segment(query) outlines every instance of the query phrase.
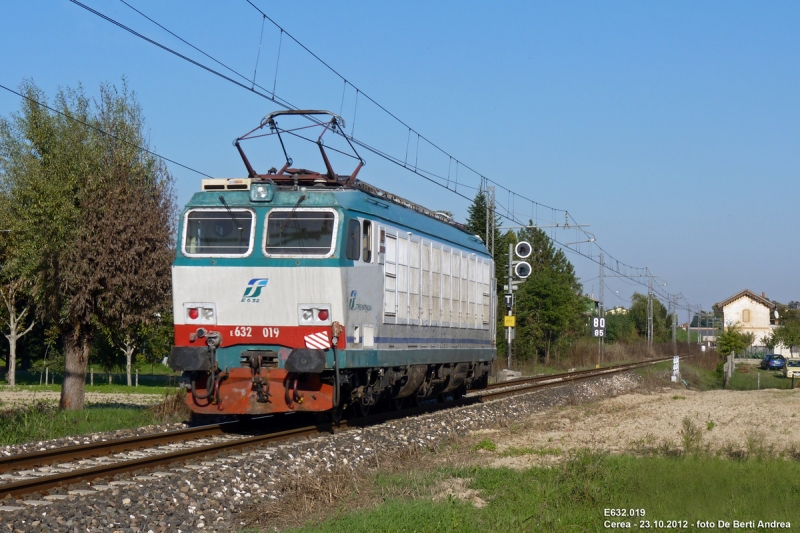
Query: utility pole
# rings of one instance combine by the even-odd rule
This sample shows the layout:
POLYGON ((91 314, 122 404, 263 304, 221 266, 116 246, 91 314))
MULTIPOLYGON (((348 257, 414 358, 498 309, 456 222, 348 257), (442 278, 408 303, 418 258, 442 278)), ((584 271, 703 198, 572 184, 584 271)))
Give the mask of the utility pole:
POLYGON ((673 351, 673 355, 678 356, 677 349, 677 296, 671 296, 670 301, 672 324, 672 331, 673 351))
POLYGON ((646 270, 648 278, 648 288, 647 311, 647 348, 648 354, 652 351, 653 345, 653 278, 649 274, 649 269, 646 270))
MULTIPOLYGON (((697 304, 697 327, 700 327, 700 317, 702 316, 703 312, 703 306, 699 304, 697 304)), ((697 344, 703 344, 703 337, 698 330, 697 335, 697 344)))
MULTIPOLYGON (((604 259, 604 254, 600 252, 599 257, 599 317, 605 319, 604 306, 604 268, 605 264, 604 259)), ((598 364, 602 363, 604 352, 604 336, 598 337, 598 364)))
POLYGON ((493 259, 494 258, 495 244, 494 240, 495 230, 495 186, 486 186, 486 245, 493 259))
MULTIPOLYGON (((508 294, 510 297, 512 305, 507 304, 507 314, 509 317, 513 316, 512 306, 513 304, 513 263, 514 245, 509 242, 508 273, 508 294)), ((512 361, 512 343, 513 327, 509 326, 507 328, 507 369, 511 371, 512 361)))

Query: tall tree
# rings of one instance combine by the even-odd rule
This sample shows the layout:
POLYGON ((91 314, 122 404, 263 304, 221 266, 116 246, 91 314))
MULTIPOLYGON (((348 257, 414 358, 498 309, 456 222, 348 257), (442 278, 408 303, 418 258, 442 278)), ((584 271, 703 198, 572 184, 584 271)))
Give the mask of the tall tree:
POLYGON ((32 320, 26 329, 25 324, 31 307, 30 302, 26 300, 24 304, 20 305, 20 300, 24 297, 23 284, 22 280, 14 280, 4 285, 0 285, 0 299, 4 309, 3 320, 6 324, 7 333, 3 332, 9 344, 6 378, 8 385, 15 387, 17 347, 18 340, 31 331, 36 323, 32 320))
POLYGON ((92 341, 99 326, 125 328, 152 315, 168 293, 173 234, 174 207, 172 179, 162 162, 137 147, 148 148, 141 108, 124 81, 121 90, 107 84, 101 87, 99 99, 92 104, 80 88, 59 91, 52 106, 55 113, 36 103, 46 101, 44 94, 31 82, 25 82, 20 91, 25 95, 20 112, 0 121, 0 174, 15 241, 6 268, 18 277, 31 281, 39 314, 58 324, 64 345, 65 371, 60 406, 65 409, 82 409, 84 402, 84 386, 92 341))
POLYGON ((558 342, 578 333, 581 328, 584 309, 583 299, 581 295, 582 287, 575 274, 573 265, 569 262, 562 250, 556 248, 553 243, 541 229, 530 227, 519 232, 519 239, 530 243, 533 251, 527 261, 532 265, 532 275, 521 284, 516 296, 517 336, 515 341, 519 355, 523 357, 539 355, 547 362, 558 342))
MULTIPOLYGON (((488 214, 487 197, 486 193, 481 190, 476 195, 472 204, 468 209, 468 219, 466 224, 468 231, 480 237, 487 243, 488 237, 486 230, 486 226, 488 214)), ((495 276, 498 280, 499 289, 502 289, 503 280, 507 274, 508 242, 505 235, 501 235, 500 226, 500 217, 496 215, 493 226, 492 224, 495 249, 493 258, 495 262, 495 276)))
MULTIPOLYGON (((671 318, 669 318, 667 309, 657 298, 653 297, 653 338, 654 342, 667 342, 671 337, 671 318)), ((647 295, 638 293, 634 293, 631 298, 631 305, 629 313, 630 318, 634 325, 639 336, 647 338, 647 295)))
POLYGON ((800 322, 793 320, 786 321, 780 326, 774 330, 774 334, 773 349, 775 345, 781 345, 789 348, 791 354, 794 347, 800 346, 800 322))

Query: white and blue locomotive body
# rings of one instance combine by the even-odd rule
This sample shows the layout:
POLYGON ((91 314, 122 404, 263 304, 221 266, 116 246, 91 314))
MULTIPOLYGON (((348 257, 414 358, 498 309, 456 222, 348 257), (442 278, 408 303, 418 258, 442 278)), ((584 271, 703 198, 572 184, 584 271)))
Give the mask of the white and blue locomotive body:
POLYGON ((494 264, 481 240, 444 217, 355 180, 321 180, 318 174, 301 171, 282 181, 276 175, 247 178, 203 180, 203 190, 194 195, 181 216, 173 275, 175 346, 170 358, 172 367, 183 372, 190 389, 186 402, 197 413, 249 415, 293 411, 326 411, 352 404, 364 409, 382 400, 424 399, 436 394, 461 394, 468 388, 485 386, 494 359, 495 299, 494 264))

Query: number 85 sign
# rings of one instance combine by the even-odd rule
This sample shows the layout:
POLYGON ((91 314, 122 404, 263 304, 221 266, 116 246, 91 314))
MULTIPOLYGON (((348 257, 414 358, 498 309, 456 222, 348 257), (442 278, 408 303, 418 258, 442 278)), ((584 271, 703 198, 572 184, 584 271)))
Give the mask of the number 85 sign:
POLYGON ((592 327, 593 333, 593 337, 605 337, 605 330, 606 326, 605 322, 605 318, 601 318, 595 317, 597 318, 593 318, 592 327))

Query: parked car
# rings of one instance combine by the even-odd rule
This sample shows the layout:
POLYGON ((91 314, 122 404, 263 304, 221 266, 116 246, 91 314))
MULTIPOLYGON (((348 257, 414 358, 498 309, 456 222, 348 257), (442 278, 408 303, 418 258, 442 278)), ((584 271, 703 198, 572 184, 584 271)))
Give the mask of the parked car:
POLYGON ((761 361, 760 368, 770 370, 779 370, 784 368, 785 364, 785 358, 778 354, 766 354, 761 361))
POLYGON ((784 369, 784 376, 788 378, 796 377, 800 378, 800 359, 786 359, 786 363, 784 369))

